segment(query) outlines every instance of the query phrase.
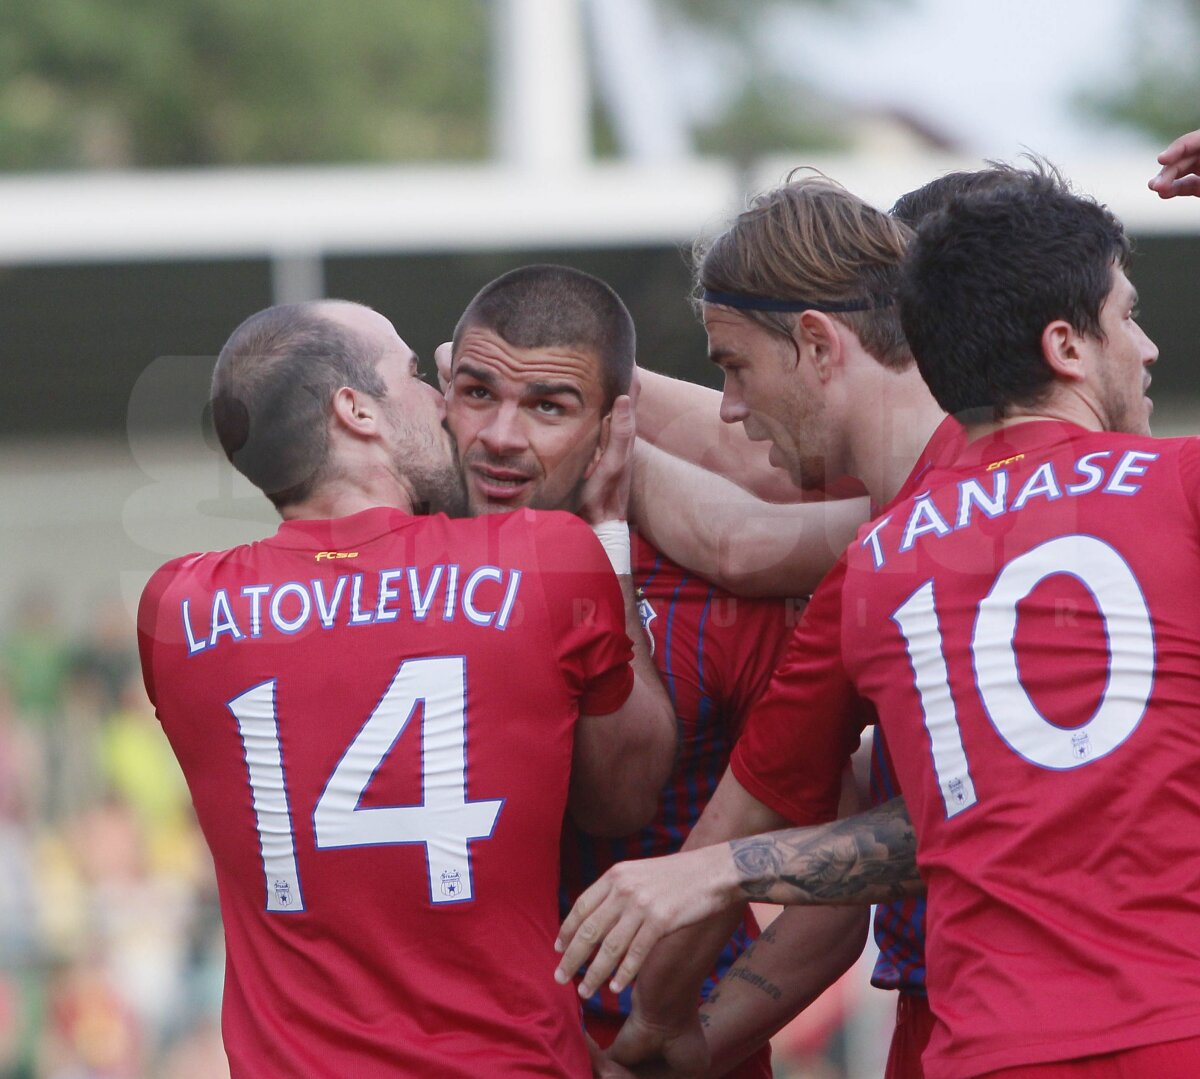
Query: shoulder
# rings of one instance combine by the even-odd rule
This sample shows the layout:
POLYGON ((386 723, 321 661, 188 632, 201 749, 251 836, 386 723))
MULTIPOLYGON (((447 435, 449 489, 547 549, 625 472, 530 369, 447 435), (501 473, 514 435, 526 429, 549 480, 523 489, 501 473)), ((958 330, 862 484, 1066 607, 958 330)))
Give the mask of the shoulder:
POLYGON ((157 605, 170 587, 177 582, 197 572, 204 563, 216 556, 205 553, 192 553, 169 560, 159 567, 150 577, 142 592, 141 605, 143 609, 157 605))
POLYGON ((504 535, 519 534, 536 554, 539 562, 544 569, 568 570, 576 566, 581 569, 590 569, 598 556, 607 565, 599 540, 589 525, 579 518, 566 511, 522 509, 493 518, 504 535))

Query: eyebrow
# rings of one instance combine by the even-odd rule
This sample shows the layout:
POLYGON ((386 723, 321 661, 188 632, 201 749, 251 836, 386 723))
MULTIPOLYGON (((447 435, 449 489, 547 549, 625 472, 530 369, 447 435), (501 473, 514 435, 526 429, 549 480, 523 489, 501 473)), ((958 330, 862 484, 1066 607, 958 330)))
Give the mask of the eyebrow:
POLYGON ((708 351, 708 359, 713 363, 719 365, 723 362, 732 358, 736 358, 737 354, 735 350, 728 348, 715 348, 708 351))
POLYGON ((465 375, 489 387, 494 387, 496 379, 493 373, 484 369, 475 367, 468 361, 460 360, 454 369, 453 375, 454 379, 461 375, 465 375))
MULTIPOLYGON (((586 403, 582 393, 578 387, 571 383, 538 381, 527 384, 522 393, 522 397, 551 397, 561 395, 567 395, 576 399, 581 405, 586 403)), ((499 380, 493 372, 473 365, 468 361, 459 361, 454 372, 455 379, 461 374, 473 379, 490 388, 494 388, 499 380)))
POLYGON ((581 404, 585 403, 581 391, 574 385, 569 383, 541 382, 531 382, 527 387, 523 396, 530 397, 550 397, 562 395, 567 395, 573 397, 581 404))

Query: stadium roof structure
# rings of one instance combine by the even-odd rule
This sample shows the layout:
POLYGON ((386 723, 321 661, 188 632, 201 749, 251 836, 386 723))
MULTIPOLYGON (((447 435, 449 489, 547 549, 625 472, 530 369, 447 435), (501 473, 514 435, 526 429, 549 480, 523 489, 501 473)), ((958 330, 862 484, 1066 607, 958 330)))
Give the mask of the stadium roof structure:
MULTIPOLYGON (((236 169, 17 175, 0 178, 0 263, 8 264, 451 251, 682 243, 715 227, 742 204, 746 193, 776 185, 799 163, 819 169, 876 204, 886 207, 900 194, 952 169, 981 167, 977 160, 935 156, 887 160, 800 156, 763 161, 749 175, 722 161, 687 159, 657 164, 603 163, 539 171, 496 165, 444 167, 385 166, 236 169)), ((1134 234, 1200 232, 1200 200, 1159 201, 1145 186, 1151 170, 1139 159, 1065 164, 1078 186, 1110 205, 1134 234)))
MULTIPOLYGON (((656 75, 667 60, 650 0, 498 0, 491 6, 495 91, 491 98, 495 161, 476 165, 418 166, 292 167, 0 176, 0 265, 242 258, 266 258, 273 263, 277 301, 320 296, 322 259, 327 256, 685 244, 718 226, 743 204, 747 193, 777 185, 796 164, 812 165, 879 206, 949 170, 980 167, 978 160, 914 152, 762 161, 747 171, 727 161, 692 157, 681 108, 656 75), (599 162, 592 157, 589 65, 593 65, 623 157, 599 162)), ((1112 206, 1133 232, 1200 233, 1200 199, 1160 201, 1145 186, 1155 162, 1140 158, 1059 163, 1081 186, 1112 206)))

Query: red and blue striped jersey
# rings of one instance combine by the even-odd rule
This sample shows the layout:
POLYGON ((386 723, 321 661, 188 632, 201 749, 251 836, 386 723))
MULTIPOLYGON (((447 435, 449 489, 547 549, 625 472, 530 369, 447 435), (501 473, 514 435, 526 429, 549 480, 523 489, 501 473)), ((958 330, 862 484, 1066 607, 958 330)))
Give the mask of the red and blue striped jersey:
MULTIPOLYGON (((770 679, 777 658, 802 605, 793 601, 737 598, 688 572, 635 535, 633 550, 633 574, 641 593, 642 620, 652 643, 653 659, 671 699, 678 720, 680 745, 676 766, 661 795, 658 816, 642 831, 616 840, 585 835, 568 820, 563 837, 561 898, 564 916, 580 893, 618 861, 670 854, 680 849, 719 783, 747 713, 770 679)), ((703 988, 705 995, 758 931, 749 915, 724 950, 717 969, 703 988)), ((628 989, 618 997, 605 988, 585 1004, 585 1010, 611 1017, 627 1015, 631 1004, 628 989)))

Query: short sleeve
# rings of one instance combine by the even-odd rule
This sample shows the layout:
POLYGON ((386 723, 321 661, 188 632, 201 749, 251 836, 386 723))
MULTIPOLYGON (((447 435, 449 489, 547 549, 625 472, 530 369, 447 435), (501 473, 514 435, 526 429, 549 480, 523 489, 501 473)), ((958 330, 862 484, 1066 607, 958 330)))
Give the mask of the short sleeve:
POLYGON ((758 800, 797 825, 822 823, 836 818, 843 771, 870 716, 869 705, 856 696, 840 658, 841 588, 846 569, 841 561, 819 587, 787 645, 781 661, 765 693, 751 711, 731 758, 731 768, 739 783, 758 800))
POLYGON ((1200 522, 1200 438, 1183 438, 1178 459, 1178 469, 1179 479, 1186 499, 1197 521, 1200 522))
POLYGON ((561 672, 578 700, 581 715, 607 715, 621 708, 633 690, 632 645, 625 631, 625 606, 619 582, 599 541, 587 525, 569 513, 535 513, 534 533, 538 564, 561 672))
POLYGON ((177 568, 183 560, 175 559, 159 568, 151 577, 143 591, 139 603, 137 622, 137 641, 143 679, 148 698, 153 705, 157 706, 154 672, 155 644, 163 638, 160 624, 162 596, 175 576, 177 568))
POLYGON ((804 609, 804 600, 739 600, 738 632, 733 643, 728 694, 730 706, 730 728, 736 738, 740 734, 751 711, 765 693, 775 671, 785 652, 797 614, 804 609))

